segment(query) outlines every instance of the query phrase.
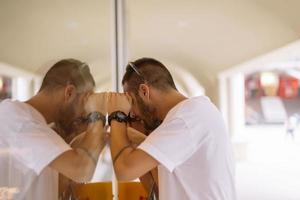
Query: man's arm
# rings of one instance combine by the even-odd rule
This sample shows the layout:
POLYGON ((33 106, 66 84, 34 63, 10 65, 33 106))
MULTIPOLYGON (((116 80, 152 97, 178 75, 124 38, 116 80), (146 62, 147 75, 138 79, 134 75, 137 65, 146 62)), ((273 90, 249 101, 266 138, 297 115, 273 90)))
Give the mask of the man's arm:
MULTIPOLYGON (((135 126, 136 123, 140 123, 139 122, 135 122, 135 124, 130 124, 131 127, 127 127, 127 136, 131 144, 132 144, 136 147, 142 143, 146 138, 147 136, 143 133, 139 131, 145 131, 142 129, 136 130, 135 127, 141 128, 139 126, 135 126), (132 128, 133 127, 135 128, 132 128)), ((155 182, 158 187, 158 174, 157 167, 152 170, 144 175, 140 177, 139 176, 140 181, 144 187, 148 192, 149 193, 154 185, 153 185, 155 182)), ((158 192, 157 190, 156 192, 158 192)), ((158 194, 157 195, 158 197, 158 194)))
POLYGON ((75 148, 80 146, 83 140, 86 135, 86 131, 85 131, 81 133, 75 137, 69 142, 71 143, 69 143, 72 148, 75 148))
MULTIPOLYGON (((140 177, 156 167, 158 163, 155 159, 145 152, 139 149, 134 149, 131 145, 129 140, 127 136, 127 127, 126 123, 120 122, 113 120, 111 123, 111 150, 112 158, 114 162, 114 167, 116 175, 119 180, 132 180, 140 177)), ((131 105, 128 99, 129 97, 124 94, 111 93, 109 97, 109 101, 110 103, 108 107, 110 114, 115 111, 121 111, 128 115, 131 105)))
MULTIPOLYGON (((59 198, 60 196, 63 200, 66 196, 70 195, 68 194, 69 190, 68 190, 71 183, 72 185, 72 182, 75 186, 75 182, 70 180, 70 179, 65 176, 61 174, 59 174, 59 198)), ((77 147, 81 144, 82 140, 86 134, 86 129, 85 131, 81 133, 75 137, 74 137, 70 143, 70 146, 73 148, 77 147)))
POLYGON ((140 177, 155 168, 159 163, 147 153, 139 149, 132 148, 126 134, 126 124, 115 121, 112 121, 111 126, 111 151, 113 160, 115 161, 114 166, 115 172, 118 180, 127 181, 135 179, 140 177), (124 149, 120 154, 121 149, 124 149), (125 149, 123 148, 129 146, 129 147, 125 149), (117 159, 115 157, 119 154, 117 159))
POLYGON ((89 181, 92 177, 99 157, 99 155, 105 145, 101 132, 103 132, 103 124, 99 121, 88 126, 90 126, 78 147, 72 149, 63 153, 50 163, 50 167, 51 167, 60 173, 73 180, 77 182, 85 182, 89 181))
MULTIPOLYGON (((100 153, 105 145, 104 136, 104 126, 103 121, 99 120, 98 121, 89 123, 87 128, 86 133, 81 140, 80 143, 76 144, 76 147, 71 150, 67 151, 63 153, 50 163, 50 167, 74 181, 79 182, 87 182, 92 178, 100 153)), ((106 96, 103 92, 99 94, 94 94, 89 97, 88 103, 87 113, 95 111, 106 114, 106 96)))

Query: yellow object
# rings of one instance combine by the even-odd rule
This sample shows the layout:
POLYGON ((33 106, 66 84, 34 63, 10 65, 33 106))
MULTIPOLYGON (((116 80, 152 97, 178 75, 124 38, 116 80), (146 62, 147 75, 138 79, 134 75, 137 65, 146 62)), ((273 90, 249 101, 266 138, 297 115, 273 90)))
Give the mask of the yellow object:
POLYGON ((146 191, 140 182, 119 182, 118 186, 119 196, 119 200, 146 200, 147 198, 147 193, 146 191))
MULTIPOLYGON (((112 183, 110 182, 101 182, 97 183, 92 183, 80 185, 76 188, 76 193, 77 197, 81 200, 111 200, 113 199, 112 188, 112 183)), ((147 198, 147 193, 140 182, 119 182, 118 185, 119 196, 119 200, 146 200, 147 198)))
POLYGON ((113 196, 112 191, 112 183, 110 182, 102 182, 98 183, 92 183, 80 185, 76 190, 76 194, 79 199, 82 200, 112 200, 113 196))

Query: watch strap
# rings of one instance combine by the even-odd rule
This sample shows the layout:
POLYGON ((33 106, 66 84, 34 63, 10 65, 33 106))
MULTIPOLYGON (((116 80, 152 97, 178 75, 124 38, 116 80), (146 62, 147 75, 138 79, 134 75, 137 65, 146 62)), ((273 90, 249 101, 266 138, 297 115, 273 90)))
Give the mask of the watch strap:
POLYGON ((111 125, 111 121, 113 120, 117 120, 119 122, 123 122, 127 123, 128 121, 128 117, 124 112, 120 111, 116 111, 112 113, 111 113, 108 118, 108 124, 111 125), (123 117, 120 117, 121 116, 123 117))
POLYGON ((96 122, 100 120, 104 123, 102 124, 105 125, 106 123, 106 116, 103 114, 99 112, 95 111, 90 113, 89 113, 87 117, 87 121, 88 123, 92 123, 96 122))

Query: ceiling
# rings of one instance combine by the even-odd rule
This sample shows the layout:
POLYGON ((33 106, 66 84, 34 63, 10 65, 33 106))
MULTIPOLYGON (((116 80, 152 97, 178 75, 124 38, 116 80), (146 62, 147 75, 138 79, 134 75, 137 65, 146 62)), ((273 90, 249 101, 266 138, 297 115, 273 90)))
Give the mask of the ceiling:
MULTIPOLYGON (((164 62, 180 66, 188 70, 209 90, 215 87, 217 73, 292 42, 298 39, 300 35, 300 0, 226 0, 221 1, 209 0, 191 0, 187 1, 173 0, 127 0, 127 18, 128 54, 130 60, 145 56, 158 58, 164 62)), ((24 69, 37 73, 44 73, 49 66, 59 59, 69 57, 77 58, 85 61, 90 64, 98 82, 109 80, 112 64, 111 60, 112 28, 112 0, 54 0, 50 1, 32 0, 21 1, 17 0, 2 0, 0 4, 0 61, 24 69)))

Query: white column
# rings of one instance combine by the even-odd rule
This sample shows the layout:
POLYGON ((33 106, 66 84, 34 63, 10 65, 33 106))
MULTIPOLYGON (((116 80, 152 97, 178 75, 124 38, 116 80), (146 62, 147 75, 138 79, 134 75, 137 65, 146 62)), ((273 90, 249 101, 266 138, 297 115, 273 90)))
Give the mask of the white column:
MULTIPOLYGON (((113 86, 114 90, 118 92, 122 91, 122 87, 121 82, 124 72, 124 68, 128 61, 127 55, 126 30, 126 0, 114 0, 113 3, 113 20, 114 18, 113 25, 113 33, 114 35, 112 52, 113 68, 112 74, 113 86)), ((112 187, 113 185, 113 200, 117 200, 118 198, 118 182, 116 178, 115 174, 113 174, 112 187)))
POLYGON ((15 77, 14 79, 13 77, 12 88, 13 88, 12 95, 12 99, 20 100, 21 101, 25 101, 29 99, 33 96, 33 87, 32 78, 19 77, 15 77))
POLYGON ((127 52, 127 37, 126 24, 127 26, 126 17, 126 0, 114 0, 113 3, 113 19, 114 17, 113 26, 113 36, 114 34, 112 49, 112 57, 113 69, 112 73, 113 87, 116 91, 122 91, 122 87, 121 82, 124 72, 124 68, 128 61, 127 52))
POLYGON ((228 85, 228 78, 224 76, 218 78, 218 84, 219 102, 219 108, 223 116, 225 122, 227 126, 228 128, 229 126, 229 122, 228 115, 229 117, 228 108, 228 100, 229 96, 228 85))
POLYGON ((242 135, 244 130, 245 124, 245 93, 244 80, 244 76, 241 72, 231 76, 229 82, 229 112, 229 125, 231 133, 233 136, 237 136, 242 135))
POLYGON ((41 86, 42 82, 42 78, 37 78, 39 77, 33 79, 33 95, 37 94, 37 93, 39 90, 41 86))

